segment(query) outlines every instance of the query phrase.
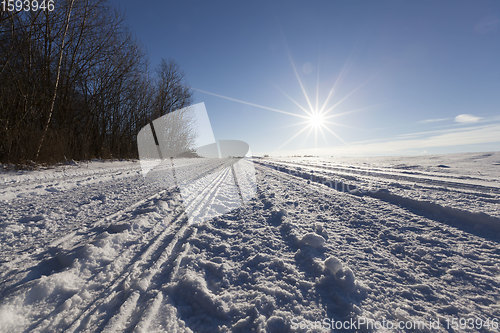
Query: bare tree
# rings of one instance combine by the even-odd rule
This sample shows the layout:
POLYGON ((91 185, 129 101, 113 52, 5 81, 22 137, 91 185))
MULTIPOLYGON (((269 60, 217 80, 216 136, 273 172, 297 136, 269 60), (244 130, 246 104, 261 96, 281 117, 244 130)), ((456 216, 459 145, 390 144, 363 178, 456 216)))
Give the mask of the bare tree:
POLYGON ((62 38, 57 67, 57 71, 56 78, 53 95, 51 101, 47 119, 42 135, 40 139, 35 157, 35 160, 38 160, 39 154, 45 138, 52 116, 57 95, 57 92, 59 84, 61 69, 66 38, 73 6, 75 0, 71 0, 71 1, 67 10, 64 31, 62 38))
POLYGON ((192 93, 190 89, 185 86, 184 75, 175 61, 162 59, 157 70, 158 82, 154 102, 154 112, 153 116, 156 117, 169 113, 187 106, 191 101, 192 93))
POLYGON ((136 135, 142 127, 160 116, 190 104, 191 92, 185 85, 183 74, 174 61, 162 61, 156 73, 155 80, 151 79, 145 55, 125 27, 121 15, 111 8, 106 0, 62 0, 57 2, 55 11, 0 13, 0 82, 9 82, 0 86, 0 161, 18 163, 33 159, 39 161, 55 161, 67 159, 86 159, 96 157, 137 157, 136 135))

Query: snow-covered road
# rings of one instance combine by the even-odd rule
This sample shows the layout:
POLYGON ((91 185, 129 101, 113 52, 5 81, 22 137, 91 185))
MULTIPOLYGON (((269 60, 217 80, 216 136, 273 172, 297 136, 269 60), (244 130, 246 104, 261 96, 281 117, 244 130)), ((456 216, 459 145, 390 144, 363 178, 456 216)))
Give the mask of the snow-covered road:
MULTIPOLYGON (((414 331, 448 332, 447 326, 468 318, 478 319, 471 329, 456 327, 458 332, 497 332, 500 315, 500 182, 500 153, 439 158, 426 165, 427 160, 382 160, 341 162, 331 159, 294 158, 277 160, 256 159, 257 196, 246 205, 202 224, 189 224, 179 191, 167 183, 143 179, 138 162, 95 162, 32 172, 3 172, 0 187, 0 331, 165 331, 169 332, 328 331, 328 324, 347 321, 363 321, 427 325, 414 331)), ((188 211, 212 205, 224 205, 221 185, 231 174, 224 165, 218 165, 220 172, 192 197, 188 211)), ((177 172, 189 171, 194 163, 186 162, 177 172)), ((368 327, 358 327, 352 331, 373 331, 368 327)))

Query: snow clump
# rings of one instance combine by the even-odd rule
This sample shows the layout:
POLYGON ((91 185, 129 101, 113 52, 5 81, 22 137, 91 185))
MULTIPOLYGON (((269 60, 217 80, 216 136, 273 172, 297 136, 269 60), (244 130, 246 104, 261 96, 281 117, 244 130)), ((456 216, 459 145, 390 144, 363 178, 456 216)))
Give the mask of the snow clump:
POLYGON ((325 238, 315 233, 307 233, 307 234, 303 236, 300 242, 301 244, 313 247, 314 248, 319 248, 324 246, 325 242, 325 238))

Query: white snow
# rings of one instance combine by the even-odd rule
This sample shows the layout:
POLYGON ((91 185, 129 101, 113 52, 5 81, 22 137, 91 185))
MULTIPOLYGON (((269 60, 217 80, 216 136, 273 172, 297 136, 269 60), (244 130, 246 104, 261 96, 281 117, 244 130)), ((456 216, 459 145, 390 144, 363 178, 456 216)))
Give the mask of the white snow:
POLYGON ((336 272, 342 271, 343 267, 343 263, 337 258, 333 256, 330 256, 330 257, 326 259, 324 263, 325 267, 331 274, 335 275, 338 273, 336 272))
POLYGON ((27 324, 27 320, 23 316, 21 312, 23 307, 17 307, 10 305, 4 305, 0 307, 0 331, 5 332, 12 331, 27 324))
POLYGON ((302 237, 301 242, 303 245, 307 245, 315 248, 319 248, 323 246, 325 244, 325 240, 322 236, 315 233, 308 233, 302 237))
MULTIPOLYGON (((2 171, 0 187, 0 331, 45 331, 234 332, 263 331, 274 332, 305 331, 295 327, 300 323, 317 332, 326 331, 320 324, 324 318, 343 320, 357 319, 422 322, 441 320, 441 327, 421 331, 446 332, 444 323, 455 318, 478 318, 485 323, 500 318, 500 152, 400 158, 345 159, 341 158, 307 158, 255 159, 257 188, 256 198, 241 198, 246 202, 242 207, 233 200, 234 195, 223 186, 233 175, 225 169, 207 182, 195 182, 190 192, 180 193, 167 178, 144 179, 137 161, 126 161, 78 163, 33 171, 2 171), (187 211, 208 221, 191 224, 182 203, 183 198, 192 198, 187 211)), ((193 168, 199 168, 195 161, 181 160, 176 164, 178 177, 188 180, 193 168)), ((476 331, 499 332, 492 325, 476 331)), ((458 328, 457 332, 475 331, 458 328)))

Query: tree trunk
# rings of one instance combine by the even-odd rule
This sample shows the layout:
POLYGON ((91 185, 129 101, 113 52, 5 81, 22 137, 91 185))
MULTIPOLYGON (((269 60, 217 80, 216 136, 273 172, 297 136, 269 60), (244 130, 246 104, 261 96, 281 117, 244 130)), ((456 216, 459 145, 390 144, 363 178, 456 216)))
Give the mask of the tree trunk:
POLYGON ((53 114, 57 93, 59 82, 63 56, 64 49, 66 36, 68 30, 70 17, 71 17, 71 13, 73 6, 75 0, 71 0, 67 13, 65 23, 65 28, 64 33, 62 39, 58 62, 56 79, 55 83, 54 92, 52 97, 47 120, 36 152, 35 161, 37 161, 50 123, 53 114))

